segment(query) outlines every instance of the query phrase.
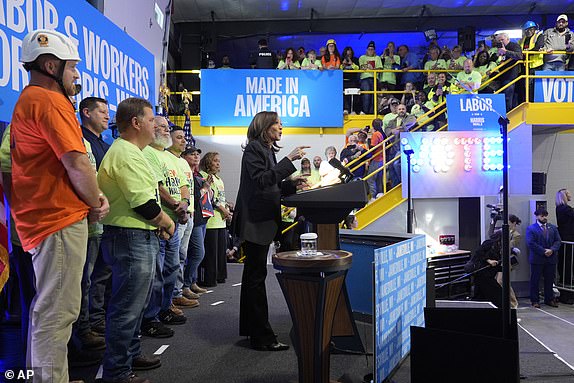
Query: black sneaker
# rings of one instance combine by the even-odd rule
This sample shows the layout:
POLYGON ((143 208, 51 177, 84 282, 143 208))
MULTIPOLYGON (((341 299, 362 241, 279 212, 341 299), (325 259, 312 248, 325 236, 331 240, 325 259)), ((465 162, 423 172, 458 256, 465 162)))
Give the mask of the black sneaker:
POLYGON ((147 370, 158 368, 161 366, 161 362, 160 358, 153 356, 146 356, 141 354, 133 358, 132 365, 132 370, 136 371, 147 370))
POLYGON ((178 325, 186 323, 187 318, 185 316, 176 314, 170 310, 164 310, 166 311, 161 311, 159 314, 159 320, 165 324, 174 325, 178 325))
POLYGON ((152 321, 141 326, 141 334, 147 336, 157 338, 168 338, 174 336, 174 331, 168 327, 159 322, 152 321))

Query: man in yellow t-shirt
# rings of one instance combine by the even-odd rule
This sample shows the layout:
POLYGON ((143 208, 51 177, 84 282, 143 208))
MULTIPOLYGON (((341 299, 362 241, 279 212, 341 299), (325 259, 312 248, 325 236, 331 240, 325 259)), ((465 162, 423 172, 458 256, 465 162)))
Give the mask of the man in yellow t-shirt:
POLYGON ((179 251, 180 239, 178 235, 178 224, 187 224, 188 216, 189 196, 188 181, 181 170, 178 158, 163 149, 172 145, 168 121, 164 116, 156 116, 154 120, 155 127, 154 140, 149 146, 143 149, 143 153, 148 161, 152 173, 158 183, 162 209, 176 224, 175 235, 168 240, 160 240, 160 253, 156 265, 156 272, 150 300, 144 314, 141 329, 143 335, 159 338, 173 336, 173 330, 162 324, 182 324, 186 322, 186 318, 181 311, 172 305, 184 307, 195 307, 200 304, 195 300, 190 300, 184 297, 172 299, 179 268, 179 251))
POLYGON ((200 296, 188 288, 184 289, 184 268, 186 263, 190 238, 194 225, 193 219, 194 207, 193 173, 190 166, 187 161, 180 157, 186 148, 187 144, 184 131, 181 127, 174 125, 171 128, 171 134, 172 144, 167 150, 173 157, 177 159, 180 165, 181 171, 188 183, 189 196, 182 196, 182 200, 186 200, 188 204, 187 215, 188 219, 187 223, 178 225, 178 235, 180 239, 179 254, 179 270, 173 294, 173 299, 177 302, 181 296, 191 300, 197 300, 200 296))
POLYGON ((106 350, 103 362, 103 383, 128 380, 133 383, 149 382, 147 380, 133 376, 133 370, 157 368, 161 365, 159 358, 141 355, 139 331, 144 309, 150 294, 159 247, 158 237, 167 239, 174 235, 175 222, 161 209, 157 181, 149 171, 149 165, 142 151, 154 139, 154 117, 151 104, 145 100, 137 98, 128 98, 117 106, 116 119, 120 137, 112 145, 103 159, 97 177, 99 185, 110 201, 110 214, 103 220, 104 228, 101 245, 104 260, 112 268, 112 291, 108 305, 106 323, 106 350))

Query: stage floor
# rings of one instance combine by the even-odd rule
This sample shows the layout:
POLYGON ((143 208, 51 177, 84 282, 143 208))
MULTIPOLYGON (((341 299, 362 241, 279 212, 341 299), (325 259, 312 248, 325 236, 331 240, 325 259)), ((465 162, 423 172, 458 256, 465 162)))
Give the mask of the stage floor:
MULTIPOLYGON (((296 382, 298 378, 296 356, 293 350, 282 352, 261 352, 250 349, 247 339, 238 336, 239 299, 242 264, 228 264, 228 282, 219 285, 201 297, 199 307, 185 310, 188 320, 186 324, 172 327, 177 334, 172 338, 162 339, 142 338, 143 353, 152 354, 161 350, 162 368, 138 373, 156 383, 203 382, 235 382, 239 383, 296 382)), ((522 301, 518 313, 520 319, 519 328, 521 374, 528 378, 527 382, 574 382, 574 310, 574 306, 562 305, 557 309, 542 305, 541 309, 531 308, 528 301, 522 301)), ((267 281, 271 323, 281 341, 291 344, 289 337, 291 322, 287 307, 273 270, 270 265, 267 281)), ((345 383, 361 383, 363 377, 373 370, 373 356, 337 354, 331 356, 331 379, 339 379, 346 374, 345 383)), ((13 325, 0 324, 0 331, 2 344, 1 367, 9 368, 18 363, 14 354, 19 347, 19 329, 13 325)), ((99 366, 71 370, 71 379, 82 379, 87 383, 95 381, 99 366)), ((408 357, 389 381, 400 383, 410 383, 410 367, 408 357)), ((357 322, 359 331, 368 352, 372 352, 371 324, 357 322)))

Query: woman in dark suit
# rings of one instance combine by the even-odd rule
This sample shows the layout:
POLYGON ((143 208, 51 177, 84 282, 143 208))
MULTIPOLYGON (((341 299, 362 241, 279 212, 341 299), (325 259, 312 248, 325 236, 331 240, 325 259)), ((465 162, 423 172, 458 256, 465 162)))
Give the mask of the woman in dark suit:
POLYGON ((280 196, 294 193, 298 189, 306 186, 304 176, 286 180, 296 169, 292 162, 303 157, 306 146, 297 147, 278 163, 275 154, 280 148, 276 143, 281 139, 282 123, 276 112, 260 112, 253 119, 248 129, 247 140, 242 160, 240 183, 234 217, 234 227, 243 243, 244 254, 246 255, 242 280, 240 307, 240 335, 250 337, 251 346, 255 349, 266 351, 278 351, 287 350, 290 346, 278 342, 268 320, 268 307, 265 284, 267 272, 267 257, 269 245, 280 234, 281 216, 280 196))
MULTIPOLYGON (((574 242, 574 208, 568 204, 572 200, 572 195, 568 189, 562 188, 556 194, 556 215, 558 230, 562 241, 574 242)), ((573 282, 573 264, 572 253, 573 245, 569 244, 563 244, 559 252, 558 267, 558 272, 562 285, 571 286, 573 282)), ((574 294, 565 290, 560 296, 560 302, 571 304, 574 303, 574 294)))

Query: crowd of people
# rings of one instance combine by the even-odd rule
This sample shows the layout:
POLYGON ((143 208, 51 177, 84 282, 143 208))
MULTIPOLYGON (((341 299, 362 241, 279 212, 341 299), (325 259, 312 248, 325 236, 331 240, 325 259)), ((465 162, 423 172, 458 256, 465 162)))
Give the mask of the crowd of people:
MULTIPOLYGON (((24 89, 15 107, 12 121, 1 138, 0 157, 4 187, 12 211, 11 260, 16 272, 12 282, 19 290, 23 347, 19 360, 38 370, 33 381, 68 382, 68 366, 83 366, 103 362, 103 382, 148 382, 133 371, 159 368, 162 361, 156 356, 141 354, 141 337, 166 338, 174 336, 174 326, 186 323, 185 310, 200 306, 200 296, 227 280, 227 259, 240 257, 237 241, 228 245, 228 227, 232 222, 234 205, 226 200, 224 183, 220 175, 220 155, 216 152, 204 153, 187 141, 183 130, 161 115, 155 115, 153 106, 144 99, 128 98, 118 104, 115 117, 119 137, 110 145, 101 138, 110 123, 108 104, 104 98, 86 97, 76 106, 79 55, 76 45, 66 36, 56 31, 40 29, 29 33, 23 41, 22 62, 30 74, 30 85, 24 89)), ((285 349, 285 344, 274 348, 268 338, 257 340, 255 332, 250 334, 254 348, 278 351, 285 349)))
MULTIPOLYGON (((77 64, 80 59, 76 45, 62 33, 43 29, 30 32, 22 42, 22 61, 30 76, 30 85, 22 91, 0 149, 1 169, 8 201, 12 209, 12 253, 21 294, 23 339, 28 339, 26 354, 31 367, 42 367, 35 381, 68 382, 68 360, 84 364, 103 362, 103 382, 148 382, 133 372, 162 366, 159 357, 141 354, 141 336, 165 338, 175 335, 173 326, 186 323, 185 310, 200 306, 201 295, 227 279, 227 259, 240 253, 238 238, 246 255, 241 294, 240 335, 249 336, 252 348, 265 351, 281 351, 289 348, 278 340, 268 320, 265 286, 267 250, 282 224, 280 197, 298 189, 337 182, 340 173, 328 162, 337 156, 336 147, 326 147, 324 158, 305 159, 305 147, 298 147, 279 162, 275 157, 283 128, 276 112, 260 112, 249 126, 242 164, 237 206, 227 201, 218 152, 204 153, 186 141, 182 128, 171 124, 166 117, 155 115, 149 101, 131 97, 118 104, 115 117, 119 136, 110 146, 101 138, 110 121, 107 100, 89 96, 78 104, 80 122, 76 116, 77 64), (227 226, 232 225, 235 236, 230 244, 227 226), (301 170, 296 173, 293 161, 301 159, 301 170)), ((530 21, 524 25, 525 37, 520 44, 511 42, 505 32, 496 36, 497 47, 480 46, 473 59, 462 56, 462 48, 445 49, 432 42, 422 66, 406 45, 387 44, 379 57, 374 41, 369 42, 365 54, 356 59, 352 47, 346 47, 340 55, 334 38, 318 51, 288 48, 282 57, 277 57, 262 39, 252 65, 256 68, 316 70, 363 69, 363 73, 345 73, 344 86, 372 92, 376 79, 379 90, 389 91, 376 100, 383 118, 374 118, 370 128, 349 128, 339 160, 346 165, 393 135, 395 140, 368 155, 369 162, 353 169, 353 176, 361 177, 378 169, 399 153, 397 133, 414 128, 418 117, 443 102, 447 93, 478 90, 485 76, 491 75, 498 61, 523 59, 523 50, 545 50, 548 54, 536 56, 529 69, 562 70, 571 65, 566 56, 552 51, 573 51, 566 15, 560 15, 554 27, 541 34, 530 21), (459 71, 430 73, 426 79, 411 69, 459 71), (373 73, 376 69, 396 69, 402 72, 373 73)), ((532 280, 553 279, 550 269, 561 242, 557 231, 548 237, 544 211, 537 211, 538 227, 529 227, 526 237, 531 251, 532 280)), ((400 161, 387 168, 386 186, 381 171, 368 182, 373 198, 400 183, 400 161)), ((345 99, 345 111, 373 114, 375 95, 366 92, 359 100, 345 99)), ((519 66, 500 77, 501 87, 519 75, 519 66)), ((515 105, 513 86, 506 88, 507 107, 515 105)), ((435 130, 445 122, 437 118, 427 129, 435 130)), ((561 200, 565 206, 571 195, 566 190, 561 200)), ((357 227, 356 219, 349 217, 347 227, 357 227)), ((546 304, 556 303, 546 290, 546 304)), ((532 286, 532 305, 539 304, 532 286)), ((232 68, 227 56, 222 68, 232 68)), ((569 218, 572 209, 561 208, 569 218)))
MULTIPOLYGON (((489 37, 492 46, 487 45, 487 40, 480 40, 474 52, 463 52, 461 45, 449 46, 439 44, 437 40, 431 40, 424 56, 420 57, 406 44, 397 45, 390 40, 378 53, 376 41, 370 41, 362 55, 358 55, 350 45, 340 49, 335 39, 329 39, 318 50, 301 46, 296 50, 292 47, 277 51, 270 50, 267 39, 258 40, 258 51, 249 57, 250 68, 265 69, 304 70, 360 70, 365 71, 360 73, 344 72, 344 88, 361 88, 361 97, 344 96, 344 114, 373 114, 375 99, 378 104, 377 114, 382 114, 390 95, 404 100, 409 112, 419 97, 427 98, 421 103, 429 109, 436 107, 448 93, 477 92, 491 93, 503 87, 508 111, 525 100, 524 80, 509 84, 527 70, 531 75, 537 70, 550 70, 555 71, 574 70, 574 61, 569 54, 552 52, 572 52, 574 48, 568 23, 568 16, 564 14, 557 18, 554 26, 543 30, 533 21, 527 21, 522 25, 523 37, 517 42, 511 41, 507 33, 500 33, 489 37), (511 61, 507 64, 510 68, 514 61, 526 59, 525 51, 529 51, 527 67, 520 65, 502 73, 484 87, 480 85, 498 74, 495 70, 503 61, 511 61), (377 98, 370 92, 374 91, 376 78, 377 98), (426 96, 418 96, 423 91, 426 96), (443 75, 447 78, 441 81, 443 75)), ((220 69, 231 69, 229 55, 222 56, 220 69)), ((208 68, 216 68, 215 62, 211 59, 208 68)))

